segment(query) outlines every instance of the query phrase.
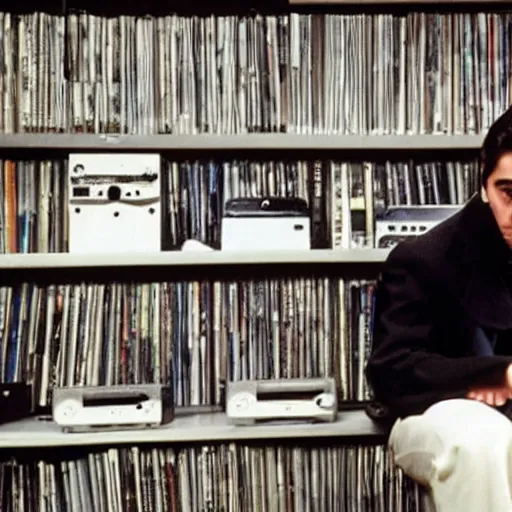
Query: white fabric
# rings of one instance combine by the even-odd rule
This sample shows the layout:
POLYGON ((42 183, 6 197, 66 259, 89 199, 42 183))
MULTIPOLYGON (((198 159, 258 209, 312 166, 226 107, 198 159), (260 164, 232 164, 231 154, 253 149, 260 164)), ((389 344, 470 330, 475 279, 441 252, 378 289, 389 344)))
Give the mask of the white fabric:
POLYGON ((194 240, 186 240, 182 246, 181 249, 183 251, 212 251, 215 250, 211 247, 198 241, 194 240))
POLYGON ((455 399, 437 403, 421 415, 411 416, 396 422, 390 434, 389 445, 395 463, 412 479, 428 487, 437 512, 512 512, 512 422, 503 415, 489 406, 473 400, 455 399))

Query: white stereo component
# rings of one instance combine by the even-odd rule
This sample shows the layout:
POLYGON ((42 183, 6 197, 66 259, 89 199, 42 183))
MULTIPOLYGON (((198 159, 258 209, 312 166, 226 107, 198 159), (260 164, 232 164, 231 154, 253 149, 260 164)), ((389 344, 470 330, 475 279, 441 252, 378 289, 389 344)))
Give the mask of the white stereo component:
POLYGON ((87 154, 70 154, 69 163, 68 209, 69 213, 69 252, 76 253, 156 252, 161 250, 162 244, 161 195, 161 171, 160 156, 156 154, 87 154))
POLYGON ((231 251, 299 250, 307 250, 311 248, 311 239, 310 216, 306 201, 296 198, 264 197, 260 198, 238 198, 230 200, 225 205, 221 228, 221 249, 231 251))

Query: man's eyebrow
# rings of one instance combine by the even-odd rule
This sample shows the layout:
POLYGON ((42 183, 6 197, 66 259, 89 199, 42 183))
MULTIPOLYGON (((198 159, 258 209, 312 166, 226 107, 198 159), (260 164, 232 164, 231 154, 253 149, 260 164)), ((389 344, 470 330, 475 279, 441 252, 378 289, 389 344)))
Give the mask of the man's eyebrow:
POLYGON ((494 185, 498 187, 503 186, 512 186, 512 178, 508 179, 502 178, 503 179, 499 179, 494 182, 494 185))

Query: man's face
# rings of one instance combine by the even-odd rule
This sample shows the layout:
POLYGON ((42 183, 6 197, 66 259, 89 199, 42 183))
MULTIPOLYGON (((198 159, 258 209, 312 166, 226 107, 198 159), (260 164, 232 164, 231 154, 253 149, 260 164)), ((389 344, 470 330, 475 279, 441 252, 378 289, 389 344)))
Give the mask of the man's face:
POLYGON ((486 184, 485 190, 489 204, 496 220, 503 237, 510 248, 512 248, 512 152, 507 152, 499 159, 494 171, 490 174, 486 184))

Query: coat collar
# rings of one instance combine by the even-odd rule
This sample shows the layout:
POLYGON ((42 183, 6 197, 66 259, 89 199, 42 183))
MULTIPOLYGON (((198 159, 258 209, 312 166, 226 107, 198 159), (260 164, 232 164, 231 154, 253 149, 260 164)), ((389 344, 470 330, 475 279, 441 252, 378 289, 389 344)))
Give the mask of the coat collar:
POLYGON ((488 204, 483 202, 480 195, 476 194, 469 201, 460 213, 459 222, 457 226, 457 235, 453 241, 462 249, 462 253, 458 251, 461 270, 465 276, 464 280, 466 284, 462 297, 463 306, 478 325, 496 330, 512 329, 512 294, 506 279, 508 268, 512 263, 512 254, 502 237, 488 204))

